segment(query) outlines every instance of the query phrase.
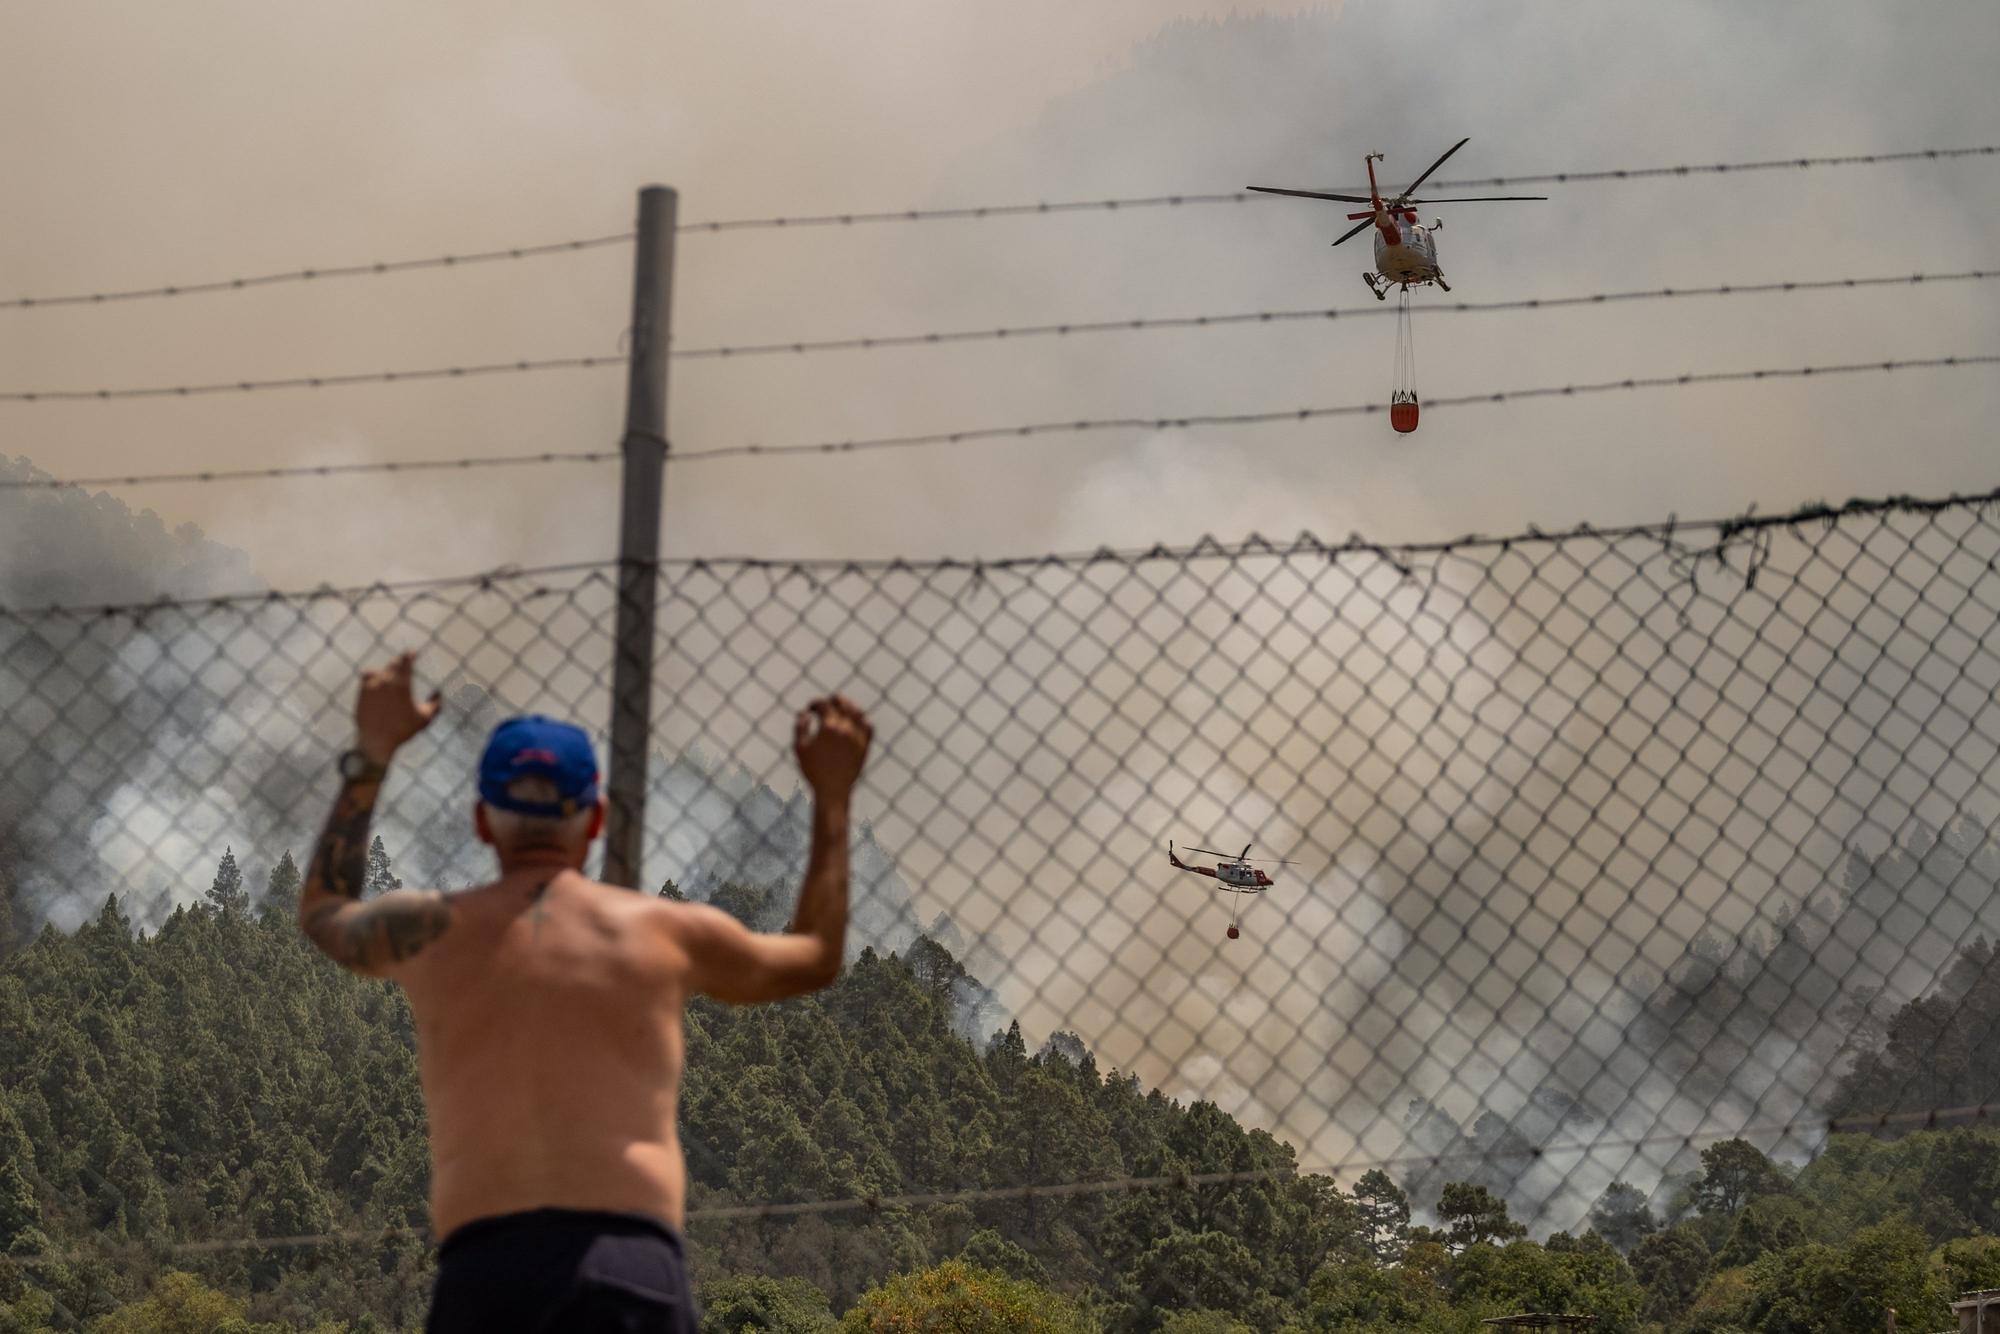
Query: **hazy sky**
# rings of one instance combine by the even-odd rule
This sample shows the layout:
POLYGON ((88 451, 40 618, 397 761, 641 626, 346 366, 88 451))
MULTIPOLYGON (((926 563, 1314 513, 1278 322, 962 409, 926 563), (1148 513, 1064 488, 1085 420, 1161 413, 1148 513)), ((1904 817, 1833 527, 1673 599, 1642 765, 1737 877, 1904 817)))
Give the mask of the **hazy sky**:
MULTIPOLYGON (((1191 0, 673 4, 605 3, 565 9, 460 0, 308 6, 201 0, 158 6, 80 2, 0 13, 0 164, 9 186, 0 236, 0 296, 101 290, 592 236, 628 226, 640 184, 676 185, 685 219, 1351 182, 1373 149, 1399 184, 1463 134, 1474 136, 1443 177, 1975 145, 2000 140, 2000 27, 1987 0, 1924 5, 1921 24, 1884 5, 1354 3, 1304 8, 1191 0)), ((667 546, 673 554, 994 555, 1304 530, 1392 539, 1782 507, 1810 498, 1991 487, 1992 372, 1960 370, 1436 411, 1407 439, 1378 418, 1179 433, 1050 438, 935 452, 680 466, 668 479, 667 546)), ((675 332, 686 345, 1362 303, 1367 238, 1331 252, 1338 205, 1268 200, 1250 206, 681 238, 675 332)), ((675 365, 671 435, 684 448, 930 431, 1096 415, 1165 415, 1382 400, 1390 387, 1391 322, 1358 320, 675 365)), ((1443 207, 1442 260, 1460 299, 1485 300, 1627 288, 1995 267, 2000 159, 1558 187, 1551 203, 1443 207)), ((87 388, 347 372, 617 352, 629 302, 629 247, 571 257, 93 308, 0 311, 0 389, 87 388)), ((0 404, 0 447, 59 475, 611 447, 620 429, 622 374, 612 370, 132 404, 0 404)), ((1430 395, 1664 373, 1995 351, 2000 341, 1992 284, 1418 319, 1419 389, 1430 395)), ((262 576, 288 587, 610 556, 615 538, 615 466, 472 475, 133 489, 123 495, 248 551, 262 576)))

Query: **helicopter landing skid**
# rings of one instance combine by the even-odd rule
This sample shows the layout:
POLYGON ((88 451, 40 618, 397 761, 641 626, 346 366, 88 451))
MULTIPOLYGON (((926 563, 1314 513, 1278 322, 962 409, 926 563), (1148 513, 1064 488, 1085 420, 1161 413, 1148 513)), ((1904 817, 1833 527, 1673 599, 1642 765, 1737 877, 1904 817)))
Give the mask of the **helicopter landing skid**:
POLYGON ((1386 300, 1386 290, 1392 285, 1390 281, 1372 272, 1364 272, 1364 281, 1378 300, 1386 300))

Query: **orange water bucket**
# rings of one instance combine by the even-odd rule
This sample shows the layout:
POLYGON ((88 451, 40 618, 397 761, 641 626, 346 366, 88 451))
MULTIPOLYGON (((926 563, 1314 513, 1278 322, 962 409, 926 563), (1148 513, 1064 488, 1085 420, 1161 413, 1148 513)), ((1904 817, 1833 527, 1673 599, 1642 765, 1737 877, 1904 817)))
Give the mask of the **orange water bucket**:
POLYGON ((1390 419, 1393 429, 1399 433, 1411 433, 1417 429, 1419 417, 1419 407, 1415 393, 1400 393, 1393 394, 1390 409, 1390 419))

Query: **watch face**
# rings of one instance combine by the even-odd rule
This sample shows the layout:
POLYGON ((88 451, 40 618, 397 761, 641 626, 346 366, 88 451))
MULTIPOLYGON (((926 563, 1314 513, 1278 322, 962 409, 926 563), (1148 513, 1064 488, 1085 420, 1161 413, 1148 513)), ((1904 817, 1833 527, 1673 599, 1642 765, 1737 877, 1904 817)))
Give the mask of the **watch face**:
POLYGON ((356 749, 342 753, 339 764, 339 770, 343 777, 352 779, 360 777, 371 771, 372 767, 365 756, 356 749))

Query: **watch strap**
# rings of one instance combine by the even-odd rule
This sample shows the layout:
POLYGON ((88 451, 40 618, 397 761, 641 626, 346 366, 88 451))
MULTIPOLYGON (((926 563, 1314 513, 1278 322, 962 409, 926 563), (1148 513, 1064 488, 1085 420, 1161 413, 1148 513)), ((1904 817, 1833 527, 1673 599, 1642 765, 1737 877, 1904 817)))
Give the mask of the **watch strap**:
POLYGON ((388 766, 376 763, 359 750, 351 748, 340 755, 338 765, 339 771, 344 778, 352 782, 380 782, 386 775, 388 766))

